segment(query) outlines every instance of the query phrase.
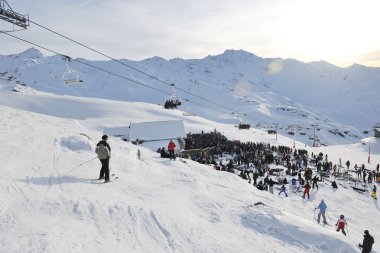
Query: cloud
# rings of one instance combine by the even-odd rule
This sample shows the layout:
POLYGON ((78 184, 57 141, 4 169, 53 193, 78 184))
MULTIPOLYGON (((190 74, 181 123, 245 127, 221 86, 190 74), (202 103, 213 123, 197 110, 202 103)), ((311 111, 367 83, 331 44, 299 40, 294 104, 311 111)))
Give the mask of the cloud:
MULTIPOLYGON (((337 3, 325 0, 316 1, 312 0, 307 4, 300 0, 279 1, 269 0, 248 1, 244 0, 194 0, 190 1, 174 0, 159 1, 141 0, 74 0, 60 1, 37 0, 33 1, 16 1, 11 5, 15 11, 28 14, 32 20, 89 46, 97 49, 116 58, 125 58, 137 60, 158 56, 168 59, 175 58, 202 58, 208 55, 218 54, 229 48, 242 49, 266 57, 296 58, 302 61, 326 60, 335 64, 343 62, 355 62, 366 64, 362 57, 356 58, 353 56, 374 49, 380 42, 380 34, 375 32, 380 18, 376 13, 378 4, 372 0, 366 6, 357 0, 353 0, 346 4, 343 12, 337 3), (360 7, 360 18, 352 19, 353 13, 357 15, 360 7), (325 16, 320 18, 322 11, 325 16)), ((71 56, 92 59, 105 59, 100 56, 31 24, 29 31, 23 31, 21 36, 71 56)), ((21 47, 26 48, 31 47, 20 42, 13 44, 14 40, 2 40, 2 53, 14 52, 21 47)), ((279 63, 270 66, 270 71, 278 71, 279 63)), ((376 64, 377 60, 370 60, 370 64, 376 64)))

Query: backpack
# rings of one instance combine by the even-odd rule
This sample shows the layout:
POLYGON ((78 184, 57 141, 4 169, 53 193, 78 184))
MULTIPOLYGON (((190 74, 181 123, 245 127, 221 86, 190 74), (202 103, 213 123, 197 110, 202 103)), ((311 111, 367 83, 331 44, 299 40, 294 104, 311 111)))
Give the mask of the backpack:
POLYGON ((95 153, 98 155, 98 159, 106 159, 110 157, 109 149, 103 144, 98 144, 100 145, 96 146, 95 153))

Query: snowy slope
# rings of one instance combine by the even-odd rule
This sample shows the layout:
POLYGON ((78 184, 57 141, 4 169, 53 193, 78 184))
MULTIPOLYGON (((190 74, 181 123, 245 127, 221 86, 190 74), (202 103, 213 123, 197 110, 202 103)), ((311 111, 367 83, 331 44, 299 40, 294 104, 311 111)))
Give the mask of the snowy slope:
MULTIPOLYGON (((341 187, 335 192, 330 186, 321 184, 319 191, 312 191, 311 199, 307 201, 292 193, 286 198, 259 191, 235 175, 213 170, 209 167, 187 160, 172 161, 159 158, 158 154, 140 147, 143 159, 137 160, 137 147, 112 136, 109 141, 112 148, 111 172, 118 176, 111 184, 103 184, 93 179, 98 177, 100 164, 94 157, 94 142, 79 134, 84 132, 96 142, 101 135, 103 127, 115 127, 134 121, 183 118, 181 112, 164 110, 158 106, 146 104, 43 94, 28 94, 0 92, 0 101, 5 101, 10 106, 0 106, 1 143, 0 152, 5 177, 0 178, 0 241, 3 252, 186 252, 338 252, 359 252, 357 245, 361 241, 363 229, 368 229, 377 238, 380 233, 379 222, 376 218, 379 212, 378 204, 366 194, 360 195, 352 190, 341 187), (345 237, 340 233, 336 233, 333 226, 322 226, 313 222, 314 208, 323 197, 328 205, 328 221, 333 224, 342 212, 347 217, 349 236, 345 237), (266 206, 252 204, 262 201, 266 206)), ((209 131, 215 128, 232 139, 237 139, 275 143, 274 138, 259 130, 239 131, 233 126, 214 122, 198 117, 185 119, 185 129, 192 132, 209 131)), ((352 163, 365 163, 368 153, 361 143, 342 146, 309 149, 314 152, 326 151, 335 163, 339 157, 344 161, 349 157, 352 163)), ((380 162, 380 142, 371 138, 362 141, 371 142, 373 153, 370 167, 380 162)), ((290 146, 293 140, 279 135, 279 143, 290 146)), ((374 252, 380 252, 380 246, 375 241, 374 252)))
MULTIPOLYGON (((169 83, 175 83, 178 88, 208 99, 211 103, 177 89, 176 94, 189 101, 188 106, 201 116, 220 122, 237 124, 239 120, 230 111, 244 113, 248 115, 240 120, 265 129, 274 127, 273 123, 279 123, 279 130, 283 135, 291 130, 291 126, 295 124, 297 139, 311 145, 310 137, 314 136, 312 123, 319 123, 318 137, 323 144, 345 144, 354 143, 367 135, 362 134, 364 130, 370 130, 380 117, 378 95, 380 75, 380 69, 356 65, 346 68, 340 68, 323 61, 319 62, 305 63, 290 59, 264 59, 245 51, 227 50, 224 54, 207 57, 201 60, 165 59, 155 57, 138 62, 126 60, 120 60, 124 63, 147 73, 169 83), (221 110, 216 112, 209 107, 221 110)), ((162 105, 166 97, 173 93, 171 87, 113 61, 88 61, 79 59, 95 66, 152 87, 153 89, 108 74, 73 61, 69 66, 78 71, 83 82, 78 85, 70 86, 62 84, 62 75, 66 70, 65 61, 59 56, 44 57, 37 49, 31 49, 16 55, 0 56, 0 73, 5 73, 4 78, 0 78, 0 90, 13 90, 30 93, 39 91, 63 95, 94 97, 116 100, 145 102, 162 105), (15 81, 28 85, 22 87, 15 81)), ((182 111, 187 107, 183 102, 182 111)))

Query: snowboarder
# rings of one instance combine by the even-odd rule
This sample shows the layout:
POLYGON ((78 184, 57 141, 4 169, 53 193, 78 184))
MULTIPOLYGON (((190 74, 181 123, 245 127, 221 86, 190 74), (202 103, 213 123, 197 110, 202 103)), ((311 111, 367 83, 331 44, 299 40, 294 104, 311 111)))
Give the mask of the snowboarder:
POLYGON ((106 183, 110 182, 109 175, 109 162, 111 155, 111 149, 109 144, 107 143, 108 137, 107 135, 102 135, 102 140, 97 143, 95 151, 102 165, 100 172, 100 174, 98 180, 100 180, 105 179, 105 183, 106 183))
POLYGON ((372 249, 372 245, 374 244, 374 238, 370 235, 368 230, 365 230, 364 232, 363 239, 363 243, 358 245, 360 246, 359 247, 363 248, 362 251, 362 253, 370 253, 372 249))
POLYGON ((326 224, 327 224, 327 223, 326 219, 325 214, 327 207, 327 206, 324 201, 324 199, 322 199, 320 203, 315 209, 319 209, 318 218, 317 217, 317 222, 320 223, 320 218, 322 214, 323 219, 323 223, 326 224))
POLYGON ((283 192, 286 196, 287 198, 288 196, 286 192, 286 186, 283 184, 280 189, 280 191, 278 195, 279 195, 283 192))
POLYGON ((342 231, 342 232, 346 237, 346 233, 344 229, 345 229, 345 226, 347 226, 347 223, 345 219, 344 220, 344 215, 340 215, 340 217, 337 222, 336 224, 337 228, 336 232, 337 231, 338 233, 341 229, 342 231))
POLYGON ((171 140, 170 141, 168 145, 169 156, 170 160, 174 159, 173 160, 177 159, 175 157, 174 150, 176 146, 174 142, 171 140))
POLYGON ((304 190, 303 197, 304 199, 306 194, 307 195, 309 200, 310 197, 309 192, 311 187, 308 181, 307 181, 305 185, 304 187, 303 185, 304 190))
POLYGON ((338 187, 335 180, 332 182, 332 187, 336 189, 338 188, 338 187))
POLYGON ((372 199, 377 199, 376 194, 377 188, 375 184, 374 183, 372 191, 372 195, 370 195, 374 198, 372 199))

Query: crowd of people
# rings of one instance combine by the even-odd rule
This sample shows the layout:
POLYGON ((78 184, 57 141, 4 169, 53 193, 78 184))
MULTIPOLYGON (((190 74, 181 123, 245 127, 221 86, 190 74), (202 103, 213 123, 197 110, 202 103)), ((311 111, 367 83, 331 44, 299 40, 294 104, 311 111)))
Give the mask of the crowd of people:
MULTIPOLYGON (((299 149, 294 149, 284 146, 273 146, 268 143, 256 142, 243 142, 229 140, 223 135, 215 130, 213 132, 207 133, 202 132, 198 134, 189 133, 184 140, 183 145, 183 149, 179 156, 193 160, 203 164, 211 165, 216 170, 226 171, 237 174, 254 186, 259 190, 266 190, 273 194, 274 185, 279 185, 279 196, 283 194, 287 197, 288 193, 287 185, 289 184, 293 192, 303 192, 302 197, 310 199, 310 189, 318 189, 318 182, 323 180, 331 175, 338 176, 342 174, 348 174, 350 170, 350 161, 346 161, 346 168, 340 165, 334 165, 328 159, 328 155, 322 153, 309 155, 307 150, 299 149), (271 169, 275 165, 280 165, 285 169, 281 172, 271 169), (310 165, 314 165, 315 171, 310 168, 310 165)), ((366 169, 363 164, 360 168, 355 165, 353 170, 357 175, 357 180, 370 183, 376 180, 380 176, 379 169, 379 165, 372 171, 366 169)), ((362 247, 364 252, 370 252, 374 241, 372 236, 370 236, 368 230, 365 230, 364 240, 360 247, 362 247)), ((323 199, 316 209, 320 210, 317 221, 319 224, 321 216, 323 219, 323 223, 327 223, 325 215, 327 206, 323 199)), ((341 231, 346 236, 345 228, 347 224, 342 214, 336 223, 337 231, 341 231)), ((168 155, 166 148, 162 148, 157 151, 160 152, 162 157, 166 157, 175 158, 174 154, 168 155)), ((376 199, 376 185, 373 184, 372 197, 376 199)), ((333 188, 338 188, 337 184, 335 180, 330 181, 333 188)), ((173 145, 169 143, 168 149, 173 145)))

